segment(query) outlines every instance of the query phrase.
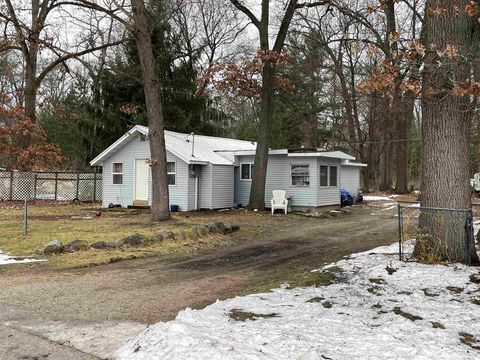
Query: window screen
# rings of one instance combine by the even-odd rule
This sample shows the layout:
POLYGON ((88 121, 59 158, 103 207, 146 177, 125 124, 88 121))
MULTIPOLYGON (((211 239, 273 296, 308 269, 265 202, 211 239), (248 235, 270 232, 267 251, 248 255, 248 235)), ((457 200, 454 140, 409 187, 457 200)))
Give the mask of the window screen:
POLYGON ((328 186, 328 166, 321 165, 320 168, 320 186, 328 186))
POLYGON ((309 170, 309 165, 291 165, 291 185, 294 186, 309 186, 310 181, 309 170))

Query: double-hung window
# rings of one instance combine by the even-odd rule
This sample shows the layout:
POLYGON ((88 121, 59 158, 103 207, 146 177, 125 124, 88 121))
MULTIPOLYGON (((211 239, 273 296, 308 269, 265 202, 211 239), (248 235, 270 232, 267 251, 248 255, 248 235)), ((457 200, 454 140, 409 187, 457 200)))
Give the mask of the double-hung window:
POLYGON ((295 187, 308 187, 310 184, 310 182, 309 165, 292 164, 291 167, 291 185, 295 187))
POLYGON ((113 184, 123 184, 123 163, 113 163, 112 166, 112 180, 113 184))
POLYGON ((337 177, 338 179, 337 172, 337 166, 329 166, 329 186, 334 187, 338 186, 337 185, 337 177))
POLYGON ((252 163, 241 163, 240 170, 241 174, 240 175, 240 179, 243 180, 250 180, 252 179, 253 169, 254 164, 252 163))
POLYGON ((320 167, 320 186, 328 186, 328 166, 322 165, 320 167))
POLYGON ((321 187, 337 187, 338 185, 338 167, 334 166, 320 165, 320 179, 319 183, 321 187))
POLYGON ((176 163, 174 162, 167 162, 167 169, 168 185, 175 185, 176 183, 176 163))

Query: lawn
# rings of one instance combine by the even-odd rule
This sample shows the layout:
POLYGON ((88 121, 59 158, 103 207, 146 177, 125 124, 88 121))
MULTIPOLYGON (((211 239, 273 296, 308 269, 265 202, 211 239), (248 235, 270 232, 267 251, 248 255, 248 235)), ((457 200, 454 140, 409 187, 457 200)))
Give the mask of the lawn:
MULTIPOLYGON (((119 209, 115 211, 101 210, 101 216, 96 216, 98 204, 81 204, 77 205, 56 203, 32 202, 29 207, 28 235, 23 236, 23 211, 21 203, 4 202, 0 204, 0 250, 11 255, 32 255, 41 256, 42 251, 49 242, 56 239, 66 243, 79 239, 92 243, 99 241, 115 241, 136 233, 150 237, 163 230, 172 230, 176 235, 176 239, 153 243, 139 247, 124 247, 120 249, 92 250, 69 253, 48 257, 48 261, 38 266, 46 266, 50 268, 67 268, 87 266, 118 261, 131 258, 160 255, 185 255, 199 250, 224 244, 231 240, 229 235, 207 235, 201 238, 196 238, 191 231, 192 225, 204 225, 208 222, 217 220, 233 223, 252 223, 253 219, 267 214, 249 212, 238 210, 221 212, 213 211, 190 213, 176 213, 171 220, 159 223, 151 223, 149 211, 119 209)), ((239 232, 248 237, 247 231, 255 233, 262 230, 255 227, 247 230, 243 226, 239 232)))

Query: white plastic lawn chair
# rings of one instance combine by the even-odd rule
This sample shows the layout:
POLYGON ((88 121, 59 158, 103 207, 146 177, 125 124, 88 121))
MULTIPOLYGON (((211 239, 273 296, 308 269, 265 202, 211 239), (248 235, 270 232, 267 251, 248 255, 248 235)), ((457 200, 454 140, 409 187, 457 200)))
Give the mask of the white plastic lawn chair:
POLYGON ((287 214, 288 206, 288 200, 286 197, 286 191, 282 190, 276 190, 272 191, 273 198, 271 200, 271 207, 272 215, 273 215, 275 210, 278 209, 283 209, 285 213, 286 214, 287 214))

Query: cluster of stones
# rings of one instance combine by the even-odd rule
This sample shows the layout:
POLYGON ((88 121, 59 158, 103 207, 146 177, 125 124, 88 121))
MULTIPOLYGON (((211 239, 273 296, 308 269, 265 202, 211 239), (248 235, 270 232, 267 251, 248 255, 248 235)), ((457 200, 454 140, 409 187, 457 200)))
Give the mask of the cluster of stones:
POLYGON ((297 212, 296 214, 307 217, 322 218, 329 218, 338 217, 339 215, 346 214, 350 214, 352 209, 348 206, 337 209, 336 209, 324 212, 320 212, 316 211, 314 212, 311 211, 307 212, 297 212))
MULTIPOLYGON (((118 241, 100 241, 90 244, 83 240, 75 240, 69 243, 65 244, 58 240, 53 240, 47 245, 43 251, 44 255, 49 255, 63 253, 71 253, 82 250, 97 249, 116 249, 125 246, 132 246, 130 247, 140 246, 150 242, 159 242, 168 239, 175 239, 176 237, 175 233, 169 230, 165 230, 156 234, 149 238, 141 234, 134 234, 126 237, 118 241)), ((239 226, 234 224, 226 223, 219 221, 214 222, 210 222, 205 225, 201 226, 196 225, 191 228, 191 233, 196 239, 210 234, 228 234, 233 232, 239 230, 239 226)), ((181 239, 187 237, 186 233, 183 231, 180 235, 181 239)))

